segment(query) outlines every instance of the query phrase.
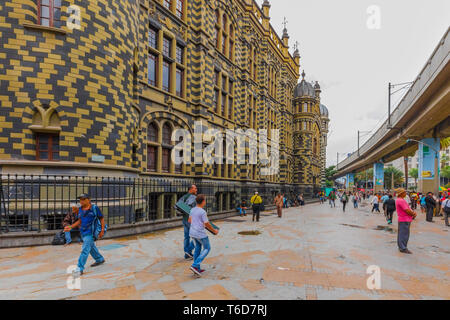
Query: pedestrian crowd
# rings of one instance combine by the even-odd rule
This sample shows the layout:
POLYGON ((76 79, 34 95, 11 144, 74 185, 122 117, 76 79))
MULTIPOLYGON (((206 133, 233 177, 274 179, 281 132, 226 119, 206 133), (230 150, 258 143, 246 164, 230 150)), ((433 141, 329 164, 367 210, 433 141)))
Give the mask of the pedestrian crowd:
MULTIPOLYGON (((446 226, 450 227, 449 221, 450 209, 450 196, 449 192, 442 192, 438 195, 431 192, 425 194, 414 192, 409 192, 402 188, 398 188, 392 193, 387 191, 374 193, 374 192, 359 191, 353 192, 341 191, 335 190, 331 191, 327 197, 331 208, 336 208, 336 199, 339 199, 344 213, 348 202, 352 202, 355 209, 364 200, 368 199, 371 206, 371 213, 376 212, 381 213, 380 208, 380 204, 388 224, 392 226, 394 212, 397 212, 398 220, 398 237, 397 241, 400 252, 408 254, 412 253, 407 247, 410 235, 410 230, 411 224, 417 216, 416 209, 420 206, 422 213, 426 215, 426 221, 432 224, 435 217, 442 216, 446 226)), ((321 204, 325 201, 321 199, 321 204)))
MULTIPOLYGON (((371 211, 380 213, 380 204, 389 225, 393 224, 393 214, 397 211, 398 221, 398 235, 397 240, 399 251, 407 254, 411 254, 407 246, 409 241, 411 224, 417 216, 416 210, 419 206, 422 213, 426 215, 426 222, 433 223, 433 217, 443 215, 446 227, 449 227, 450 203, 450 196, 448 192, 436 195, 431 192, 424 194, 413 192, 409 192, 401 188, 392 193, 388 192, 365 192, 361 191, 351 192, 334 190, 326 194, 321 191, 315 195, 323 205, 328 198, 330 208, 335 208, 337 199, 342 203, 342 209, 344 213, 349 202, 353 204, 353 208, 357 209, 363 200, 367 199, 372 206, 371 211)), ((202 263, 211 251, 211 246, 207 231, 214 235, 219 234, 219 228, 209 221, 207 213, 205 209, 207 200, 205 195, 199 194, 196 186, 192 185, 189 189, 187 194, 180 198, 175 207, 178 215, 182 217, 184 239, 183 243, 184 259, 192 261, 190 269, 196 276, 201 277, 205 270, 200 267, 202 263)), ((90 267, 97 267, 107 262, 97 248, 95 242, 103 238, 107 228, 103 215, 98 206, 91 202, 89 194, 83 194, 78 197, 79 205, 74 205, 63 221, 64 229, 63 233, 65 245, 71 245, 74 232, 78 235, 78 242, 82 244, 81 251, 78 261, 78 273, 83 275, 89 254, 95 261, 90 267)), ((283 209, 293 206, 305 206, 305 201, 302 193, 293 198, 279 192, 273 200, 279 218, 282 218, 283 209)), ((264 209, 264 200, 256 190, 250 201, 253 214, 252 221, 260 222, 260 214, 264 209)), ((242 200, 237 209, 239 216, 246 217, 248 208, 246 200, 242 200)))

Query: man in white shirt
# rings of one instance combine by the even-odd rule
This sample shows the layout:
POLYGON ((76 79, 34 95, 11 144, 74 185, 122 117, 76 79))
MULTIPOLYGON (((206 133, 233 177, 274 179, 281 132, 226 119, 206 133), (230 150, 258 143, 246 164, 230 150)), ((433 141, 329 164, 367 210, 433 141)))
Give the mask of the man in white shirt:
POLYGON ((372 212, 372 214, 375 210, 380 213, 379 206, 379 200, 377 195, 375 193, 371 201, 372 206, 373 205, 372 212))

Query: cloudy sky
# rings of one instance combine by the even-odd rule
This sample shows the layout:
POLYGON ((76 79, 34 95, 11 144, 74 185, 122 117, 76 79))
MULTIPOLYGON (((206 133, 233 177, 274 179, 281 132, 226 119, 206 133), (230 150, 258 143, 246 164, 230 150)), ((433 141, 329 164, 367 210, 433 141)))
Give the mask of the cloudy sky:
MULTIPOLYGON (((342 153, 340 159, 357 148, 357 131, 375 131, 387 117, 387 87, 389 82, 400 83, 412 81, 416 78, 449 26, 450 22, 450 0, 370 0, 271 0, 271 23, 281 36, 283 27, 283 17, 287 19, 292 51, 293 44, 298 40, 301 57, 301 70, 305 69, 307 81, 319 81, 322 87, 322 103, 326 105, 330 111, 331 125, 327 154, 327 165, 335 165, 337 152, 342 153), (374 27, 375 15, 367 13, 368 8, 374 5, 379 7, 380 29, 368 29, 368 19, 374 27)), ((398 94, 393 97, 393 103, 398 102, 402 97, 398 94)), ((257 0, 258 4, 262 4, 263 0, 257 0)))

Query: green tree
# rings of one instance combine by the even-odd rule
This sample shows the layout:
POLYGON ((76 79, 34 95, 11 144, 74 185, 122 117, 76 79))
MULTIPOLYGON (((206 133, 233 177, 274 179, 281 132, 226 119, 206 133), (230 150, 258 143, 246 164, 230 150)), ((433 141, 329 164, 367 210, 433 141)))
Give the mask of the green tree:
POLYGON ((417 181, 419 174, 419 172, 417 168, 413 168, 409 170, 409 176, 410 176, 415 179, 415 184, 417 188, 417 181))
POLYGON ((446 163, 450 161, 450 159, 448 155, 444 154, 442 154, 441 157, 441 166, 442 170, 444 168, 446 163))
MULTIPOLYGON (((332 186, 334 185, 332 181, 333 181, 333 179, 332 177, 337 173, 336 166, 331 166, 325 169, 325 174, 326 180, 332 184, 332 186)), ((328 187, 328 184, 327 185, 328 187)))
POLYGON ((445 178, 450 179, 450 166, 446 166, 446 167, 442 169, 441 174, 441 176, 445 178))
POLYGON ((440 146, 441 146, 441 150, 444 150, 450 147, 450 137, 445 138, 441 139, 440 146))
POLYGON ((394 174, 394 187, 397 185, 401 185, 404 181, 404 173, 400 170, 394 167, 386 167, 384 171, 385 189, 390 189, 392 185, 392 174, 394 174))
POLYGON ((360 172, 358 172, 355 176, 355 184, 360 182, 365 183, 367 179, 368 182, 373 181, 373 168, 370 168, 370 169, 360 172))
MULTIPOLYGON (((448 181, 450 178, 450 166, 446 166, 445 168, 441 169, 441 171, 440 176, 446 179, 448 183, 448 181)), ((448 188, 448 184, 447 183, 446 187, 448 188)))

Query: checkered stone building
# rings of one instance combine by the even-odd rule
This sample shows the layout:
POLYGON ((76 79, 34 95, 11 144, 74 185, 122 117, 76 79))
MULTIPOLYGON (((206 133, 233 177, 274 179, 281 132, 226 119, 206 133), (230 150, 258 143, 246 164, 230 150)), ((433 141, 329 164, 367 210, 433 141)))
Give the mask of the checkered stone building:
POLYGON ((193 182, 213 181, 239 187, 237 194, 222 194, 217 207, 232 209, 235 201, 249 196, 255 188, 265 184, 270 191, 268 198, 278 191, 310 194, 323 183, 328 112, 320 103, 320 87, 313 88, 304 80, 299 84, 300 57, 298 48, 291 54, 289 50, 289 36, 287 30, 279 37, 270 23, 270 3, 265 0, 260 8, 254 0, 15 0, 5 0, 0 3, 0 164, 2 174, 13 173, 92 176, 139 177, 175 179, 193 182), (179 127, 191 131, 196 120, 210 129, 268 129, 269 145, 272 130, 280 129, 280 172, 272 176, 261 176, 261 164, 191 164, 175 165, 169 158, 175 144, 171 139, 172 132, 179 127))

